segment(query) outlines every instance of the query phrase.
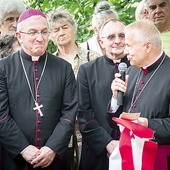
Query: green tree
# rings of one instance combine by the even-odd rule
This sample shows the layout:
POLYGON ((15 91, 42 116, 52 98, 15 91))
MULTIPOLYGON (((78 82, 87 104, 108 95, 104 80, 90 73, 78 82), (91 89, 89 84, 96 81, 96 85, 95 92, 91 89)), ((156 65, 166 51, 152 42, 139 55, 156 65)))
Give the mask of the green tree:
MULTIPOLYGON (((38 0, 40 1, 34 0, 24 0, 25 4, 29 7, 40 9, 46 13, 47 13, 51 10, 53 10, 58 7, 61 6, 65 9, 69 10, 72 14, 74 14, 78 24, 77 37, 77 41, 80 42, 86 40, 90 37, 91 37, 93 33, 91 25, 92 13, 93 15, 94 8, 96 4, 100 0, 50 0, 52 1, 46 0, 38 0)), ((135 9, 137 5, 137 3, 141 0, 107 0, 115 6, 115 9, 118 13, 121 20, 127 24, 132 23, 135 19, 135 9)), ((56 49, 50 41, 50 51, 55 51, 55 49, 56 49)))
POLYGON ((121 20, 127 24, 128 24, 134 21, 135 19, 135 10, 137 6, 138 2, 140 2, 140 0, 109 0, 109 2, 110 2, 115 6, 115 10, 118 12, 120 20, 121 20))

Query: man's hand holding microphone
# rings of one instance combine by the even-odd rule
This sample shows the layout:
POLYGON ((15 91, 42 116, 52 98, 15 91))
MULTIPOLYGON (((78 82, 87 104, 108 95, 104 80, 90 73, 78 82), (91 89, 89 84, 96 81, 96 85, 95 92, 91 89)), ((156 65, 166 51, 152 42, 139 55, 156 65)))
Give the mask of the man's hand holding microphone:
POLYGON ((115 79, 112 81, 111 88, 113 94, 113 98, 117 99, 117 104, 119 105, 123 105, 123 97, 127 87, 128 77, 128 75, 126 75, 127 66, 125 62, 124 64, 123 62, 119 64, 118 69, 119 69, 119 73, 116 73, 115 75, 115 79))

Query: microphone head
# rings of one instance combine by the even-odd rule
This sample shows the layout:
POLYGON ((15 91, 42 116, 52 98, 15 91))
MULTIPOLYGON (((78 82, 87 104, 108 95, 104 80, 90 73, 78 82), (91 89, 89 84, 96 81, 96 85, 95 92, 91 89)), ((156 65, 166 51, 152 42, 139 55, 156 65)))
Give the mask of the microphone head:
POLYGON ((123 62, 121 62, 118 66, 118 68, 119 72, 123 72, 127 71, 127 64, 123 62))

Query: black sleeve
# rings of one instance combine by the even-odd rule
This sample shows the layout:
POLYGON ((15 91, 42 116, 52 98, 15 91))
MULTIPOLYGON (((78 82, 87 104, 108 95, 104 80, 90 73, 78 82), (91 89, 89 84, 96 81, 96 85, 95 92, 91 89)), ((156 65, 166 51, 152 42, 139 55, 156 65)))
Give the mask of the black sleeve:
POLYGON ((26 138, 13 119, 10 115, 9 102, 8 97, 8 93, 5 73, 2 68, 2 62, 0 62, 0 141, 4 148, 10 153, 12 157, 16 157, 19 153, 29 145, 29 143, 26 138))

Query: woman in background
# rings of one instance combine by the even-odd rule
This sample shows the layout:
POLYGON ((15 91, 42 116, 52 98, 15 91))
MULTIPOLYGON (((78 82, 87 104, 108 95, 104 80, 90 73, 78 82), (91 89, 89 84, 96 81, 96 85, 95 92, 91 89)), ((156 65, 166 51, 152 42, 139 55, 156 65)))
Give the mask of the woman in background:
POLYGON ((75 20, 73 15, 68 11, 61 8, 59 8, 54 11, 50 12, 50 13, 48 16, 51 34, 50 36, 52 41, 57 45, 58 49, 56 52, 56 56, 60 57, 64 59, 69 62, 72 66, 75 74, 76 77, 77 75, 78 69, 81 64, 83 64, 88 61, 95 59, 99 57, 97 53, 93 52, 89 51, 91 50, 84 49, 77 44, 76 41, 77 24, 75 20))
POLYGON ((101 27, 105 21, 111 18, 116 19, 118 19, 118 15, 116 11, 112 8, 114 7, 110 5, 108 1, 104 1, 100 2, 96 5, 93 16, 92 17, 92 26, 94 33, 94 35, 86 41, 81 44, 81 48, 82 47, 85 49, 91 50, 98 53, 101 56, 106 53, 105 52, 103 48, 102 48, 100 44, 99 33, 101 27))
MULTIPOLYGON (((60 57, 69 62, 72 66, 75 76, 76 78, 77 76, 78 70, 81 64, 83 64, 91 60, 93 60, 99 57, 100 56, 96 53, 86 49, 84 49, 77 44, 76 41, 77 24, 75 20, 73 15, 68 11, 61 8, 59 8, 54 11, 51 11, 48 16, 51 34, 50 35, 51 40, 56 44, 58 49, 55 53, 57 57, 60 57)), ((72 140, 70 142, 70 152, 72 153, 68 153, 67 157, 68 157, 67 163, 69 167, 69 164, 73 165, 72 169, 78 169, 79 163, 79 157, 81 150, 81 137, 78 126, 77 122, 76 121, 75 133, 73 136, 72 140), (74 153, 71 148, 73 148, 73 150, 76 150, 76 163, 75 165, 74 157, 74 153), (77 142, 78 139, 78 144, 77 142)))

